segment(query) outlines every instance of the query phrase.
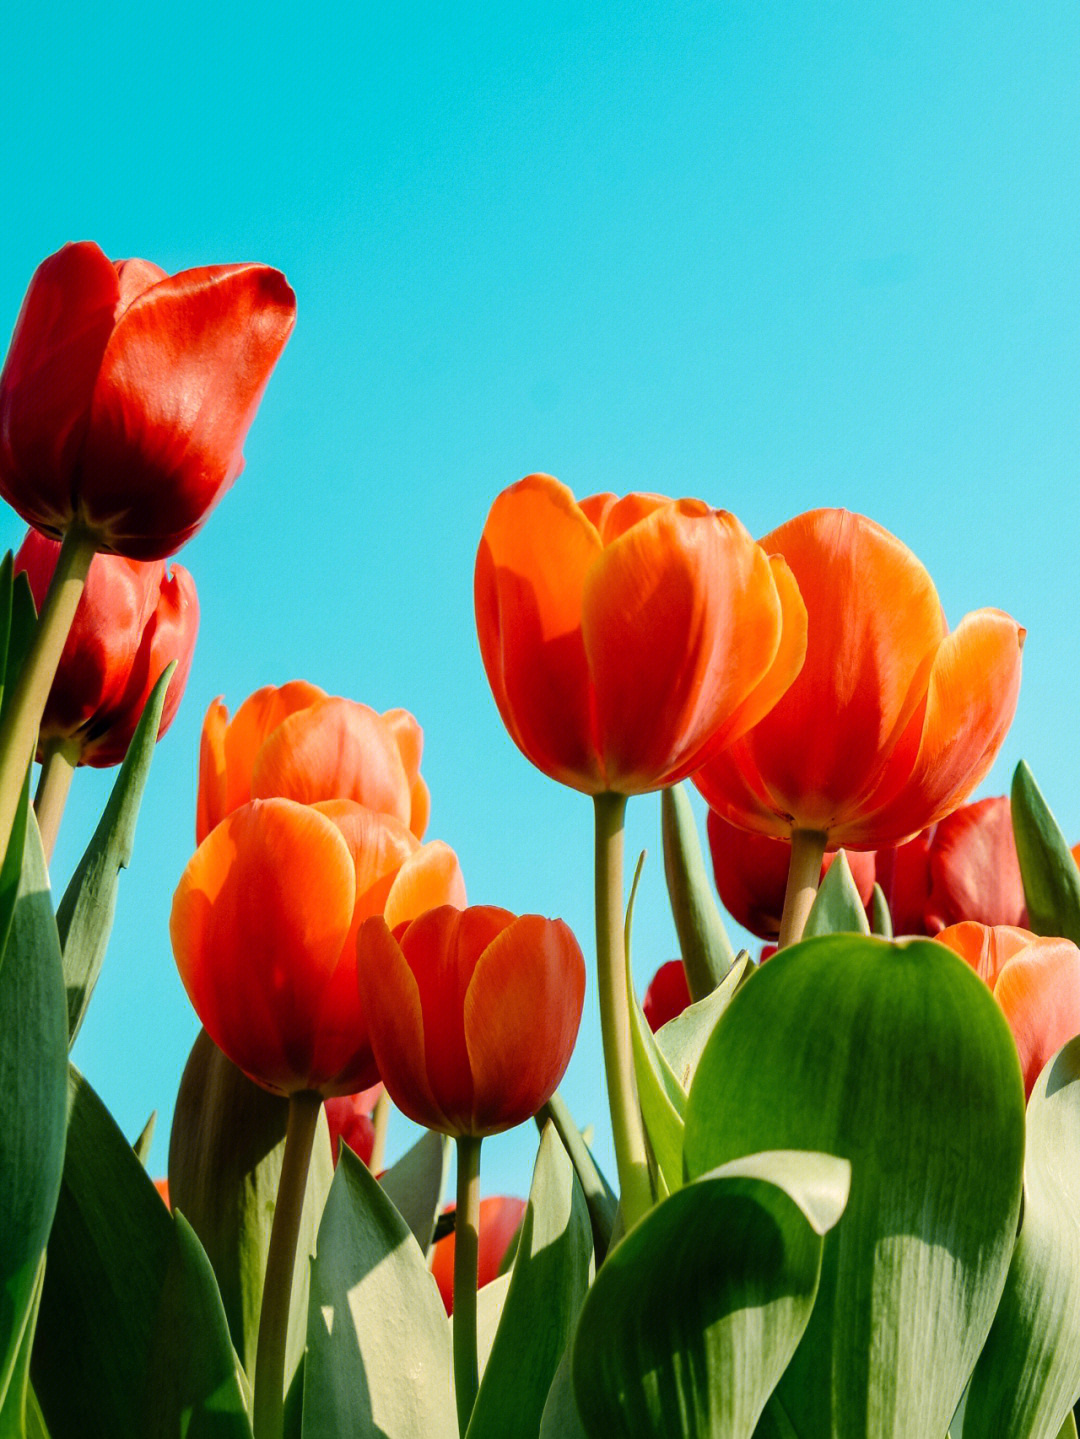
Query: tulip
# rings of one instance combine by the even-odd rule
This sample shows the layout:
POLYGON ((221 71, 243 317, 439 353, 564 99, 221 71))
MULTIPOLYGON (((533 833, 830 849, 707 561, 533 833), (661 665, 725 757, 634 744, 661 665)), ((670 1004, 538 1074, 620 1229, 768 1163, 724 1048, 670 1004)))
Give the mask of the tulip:
POLYGON ((169 1183, 167 1178, 158 1178, 153 1181, 156 1190, 167 1208, 171 1209, 169 1189, 169 1183))
POLYGON ((645 993, 642 1003, 642 1010, 651 1030, 655 1032, 670 1020, 682 1013, 692 1001, 684 965, 680 958, 662 964, 653 977, 645 993))
POLYGON ((253 264, 203 267, 171 276, 147 261, 111 262, 95 244, 69 244, 40 264, 26 293, 0 380, 0 494, 33 526, 59 539, 74 525, 92 537, 93 548, 144 560, 164 558, 190 538, 243 467, 241 448, 266 385, 295 321, 295 297, 279 271, 253 264))
POLYGON ((439 841, 421 845, 403 823, 343 799, 310 806, 278 798, 254 801, 232 812, 205 838, 186 868, 172 904, 171 933, 178 968, 192 1004, 215 1044, 255 1082, 284 1095, 313 1090, 325 1096, 352 1094, 379 1081, 356 981, 355 938, 362 921, 384 913, 397 925, 438 904, 465 904, 464 886, 454 852, 439 841))
POLYGON ((430 805, 429 792, 419 773, 423 736, 419 724, 409 712, 397 708, 380 715, 365 705, 328 695, 305 681, 293 681, 279 688, 267 686, 247 698, 231 720, 220 697, 211 704, 204 721, 200 753, 196 832, 200 843, 225 816, 254 798, 287 797, 306 804, 343 797, 404 822, 419 840, 426 827, 430 805))
POLYGON ((949 634, 931 578, 911 552, 884 529, 864 517, 837 510, 817 510, 791 520, 765 538, 761 545, 787 559, 807 606, 809 631, 805 666, 779 702, 756 726, 701 769, 694 779, 710 805, 732 824, 793 841, 791 924, 781 938, 781 946, 801 934, 825 848, 871 849, 903 842, 956 809, 989 769, 1011 722, 1018 695, 1024 631, 1001 610, 977 610, 949 634))
MULTIPOLYGON (((761 939, 775 940, 779 933, 791 853, 791 842, 748 832, 730 824, 711 809, 707 819, 707 831, 717 892, 725 907, 738 924, 761 939)), ((854 852, 846 853, 851 873, 863 905, 870 904, 875 877, 875 857, 873 852, 854 852)), ((823 879, 835 858, 835 852, 823 855, 818 881, 823 879)))
POLYGON ((370 1168, 375 1148, 375 1127, 373 1121, 373 1112, 384 1091, 381 1082, 356 1094, 331 1097, 324 1102, 334 1165, 338 1162, 341 1141, 345 1144, 370 1168))
POLYGON ((1009 1023, 1017 1045, 1026 1093, 1029 1097, 1043 1067, 1064 1043, 1080 1033, 1080 949, 1068 939, 1039 936, 1017 926, 989 926, 970 921, 945 927, 934 939, 964 959, 989 986, 1009 1023))
POLYGON ((767 557, 733 516, 695 501, 636 494, 620 499, 603 493, 577 503, 568 489, 548 475, 531 475, 504 491, 490 508, 474 571, 476 616, 482 659, 502 719, 518 747, 544 774, 587 793, 642 794, 674 783, 697 768, 719 746, 737 737, 769 711, 800 669, 806 641, 804 609, 786 563, 767 557))
POLYGON ((877 851, 877 874, 891 911, 894 933, 936 935, 941 929, 968 920, 991 926, 1027 926, 1027 910, 1007 797, 995 797, 964 806, 901 847, 877 851))
MULTIPOLYGON (((517 1197, 493 1196, 481 1200, 479 1206, 477 1287, 481 1288, 492 1282, 502 1271, 507 1252, 519 1230, 527 1204, 517 1197)), ((453 1282, 456 1236, 452 1231, 434 1245, 431 1258, 431 1269, 448 1315, 453 1314, 453 1282)), ((446 1215, 456 1211, 452 1205, 443 1210, 446 1215)))

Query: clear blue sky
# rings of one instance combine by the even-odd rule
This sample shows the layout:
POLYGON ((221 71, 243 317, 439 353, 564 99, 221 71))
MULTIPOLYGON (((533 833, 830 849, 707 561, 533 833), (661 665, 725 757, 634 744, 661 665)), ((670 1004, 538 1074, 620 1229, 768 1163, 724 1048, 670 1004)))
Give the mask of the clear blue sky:
MULTIPOLYGON (((68 239, 95 239, 111 256, 144 256, 168 268, 254 259, 282 267, 299 295, 299 322, 248 440, 246 472, 181 558, 197 580, 204 620, 186 700, 155 761, 110 954, 75 1057, 131 1135, 155 1107, 162 1117, 152 1167, 163 1170, 172 1099, 196 1026, 171 959, 166 922, 173 889, 193 846, 196 755, 203 711, 218 693, 234 708, 254 687, 301 676, 381 709, 404 704, 424 725, 434 835, 458 849, 472 900, 566 917, 591 953, 591 806, 535 773, 504 734, 481 670, 471 613, 474 548, 494 494, 530 469, 553 471, 577 491, 646 489, 701 496, 738 514, 756 535, 813 505, 844 505, 871 515, 902 537, 931 569, 951 623, 982 604, 1004 607, 1029 628, 1018 719, 983 793, 1002 793, 1017 758, 1029 759, 1071 839, 1080 837, 1076 586, 1080 517, 1080 12, 1073 1, 883 5, 609 4, 213 7, 200 0, 186 8, 16 6, 0 54, 0 149, 3 196, 0 332, 6 340, 34 266, 68 239)), ((675 949, 664 901, 655 797, 631 804, 631 846, 651 850, 634 928, 640 983, 675 949)), ((593 986, 564 1092, 611 1168, 593 986)), ((79 775, 53 871, 65 882, 105 796, 102 775, 79 775)), ((528 1130, 486 1145, 484 1191, 526 1189, 536 1141, 528 1130)), ((0 543, 18 543, 21 525, 5 511, 0 543)), ((409 1137, 400 1118, 390 1132, 393 1154, 409 1137)))

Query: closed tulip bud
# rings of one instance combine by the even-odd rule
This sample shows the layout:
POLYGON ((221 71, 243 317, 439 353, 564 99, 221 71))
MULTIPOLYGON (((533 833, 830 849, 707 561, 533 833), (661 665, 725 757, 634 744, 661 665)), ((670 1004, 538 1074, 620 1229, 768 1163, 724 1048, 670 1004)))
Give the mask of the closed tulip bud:
POLYGON ((414 717, 402 708, 379 714, 364 704, 327 695, 321 689, 302 680, 279 687, 265 686, 246 699, 231 720, 220 698, 211 703, 204 721, 200 753, 196 835, 199 843, 227 814, 255 798, 283 797, 306 803, 345 798, 404 822, 419 840, 425 831, 430 806, 429 791, 419 772, 424 734, 414 717))
POLYGON ((414 1121, 452 1136, 482 1136, 502 1131, 531 1118, 550 1097, 566 1069, 577 1036, 584 996, 584 961, 574 936, 563 922, 529 914, 518 918, 503 909, 477 906, 460 912, 444 905, 394 929, 382 916, 365 921, 358 935, 359 988, 379 1072, 394 1103, 414 1121))
MULTIPOLYGON (((481 1200, 479 1206, 477 1287, 482 1288, 500 1275, 508 1250, 520 1227, 527 1203, 518 1197, 492 1196, 481 1200)), ((431 1269, 448 1315, 453 1314, 453 1282, 456 1235, 452 1232, 435 1244, 431 1257, 431 1269)), ((449 1206, 443 1213, 455 1214, 455 1206, 449 1206)))
MULTIPOLYGON (((199 611, 194 582, 185 568, 175 564, 169 576, 162 561, 140 562, 113 555, 95 555, 54 679, 40 727, 38 759, 51 741, 63 741, 72 763, 104 768, 122 762, 149 695, 164 669, 174 660, 178 665, 168 685, 158 735, 163 735, 176 714, 188 679, 198 627, 199 611)), ((61 546, 31 529, 15 557, 15 570, 25 572, 37 607, 43 603, 61 546)))
POLYGON ((503 722, 519 748, 544 774, 588 794, 638 794, 670 785, 694 771, 716 750, 742 734, 771 709, 799 672, 806 646, 805 610, 787 565, 755 544, 736 517, 695 500, 672 500, 653 495, 595 495, 578 503, 566 487, 548 475, 531 475, 502 492, 491 508, 482 536, 475 568, 475 609, 482 660, 503 722))
POLYGON ((0 380, 0 493, 30 524, 57 539, 76 524, 92 538, 94 548, 143 560, 165 558, 192 536, 243 467, 242 445, 270 375, 295 323, 295 296, 278 270, 252 264, 203 267, 172 275, 141 259, 113 263, 92 243, 67 245, 38 266, 23 303, 0 380))

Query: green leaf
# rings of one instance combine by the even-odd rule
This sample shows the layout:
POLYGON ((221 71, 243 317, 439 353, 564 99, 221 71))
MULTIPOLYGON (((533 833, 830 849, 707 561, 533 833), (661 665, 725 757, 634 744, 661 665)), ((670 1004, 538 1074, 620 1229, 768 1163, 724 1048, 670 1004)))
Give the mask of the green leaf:
POLYGON ((617 1197, 593 1157, 586 1133, 579 1130, 562 1096, 556 1091, 534 1118, 541 1132, 548 1119, 552 1122, 573 1165, 586 1200, 592 1225, 595 1257, 598 1264, 602 1262, 610 1243, 617 1209, 617 1197))
POLYGON ((662 825, 665 873, 672 912, 691 995, 696 1000, 702 1000, 720 984, 735 959, 735 952, 725 930, 705 866, 689 796, 685 785, 679 784, 662 792, 662 825))
POLYGON ((650 1147, 667 1191, 671 1192, 681 1186, 684 1118, 687 1096, 651 1031, 635 992, 628 964, 627 969, 627 985, 629 1000, 632 1048, 640 1107, 650 1147))
POLYGON ((54 1439, 251 1439, 238 1379, 238 1367, 210 1268, 187 1225, 169 1213, 126 1138, 83 1077, 72 1066, 69 1079, 69 1126, 62 1187, 51 1236, 32 1369, 33 1385, 54 1439))
POLYGON ((780 1401, 775 1393, 770 1398, 754 1431, 754 1439, 799 1439, 780 1401))
POLYGON ((31 1356, 44 1272, 45 1253, 39 1262, 32 1299, 5 1397, 0 1406, 0 1439, 27 1439, 28 1413, 31 1407, 29 1374, 31 1356))
POLYGON ((307 1355, 304 1371, 303 1439, 383 1439, 457 1439, 448 1324, 439 1294, 411 1230, 366 1167, 347 1148, 342 1151, 319 1230, 316 1254, 312 1262, 307 1355))
POLYGON ((587 1207, 572 1165, 551 1123, 542 1135, 529 1198, 502 1316, 468 1427, 466 1439, 508 1439, 508 1435, 537 1435, 547 1397, 560 1359, 569 1342, 590 1281, 593 1253, 591 1228, 587 1207))
POLYGON ((693 1177, 761 1149, 806 1148, 842 1156, 852 1164, 851 1194, 843 1218, 826 1239, 820 1292, 806 1331, 777 1393, 800 1439, 873 1435, 877 1439, 928 1439, 945 1433, 991 1324, 1009 1265, 1018 1219, 1024 1138, 1023 1090, 1013 1036, 988 988, 963 961, 930 940, 891 943, 872 937, 842 935, 809 940, 777 954, 736 995, 706 1047, 690 1093, 685 1140, 687 1171, 693 1177))
POLYGON ((33 815, 23 805, 18 812, 10 850, 13 856, 22 851, 20 876, 0 976, 0 1405, 4 1400, 35 1305, 39 1270, 58 1199, 64 1158, 66 1115, 66 1022, 58 940, 40 837, 33 815))
POLYGON ((28 579, 24 572, 14 576, 12 554, 8 550, 0 564, 0 715, 10 696, 29 649, 36 623, 36 612, 28 579))
POLYGON ((808 917, 803 937, 807 939, 820 935, 844 933, 870 934, 870 927, 866 913, 853 879, 846 854, 839 850, 822 881, 808 917))
POLYGON ((572 1365, 572 1346, 568 1346, 560 1361, 545 1404, 541 1423, 539 1439, 588 1439, 578 1412, 573 1390, 572 1365))
POLYGON ((145 1169, 151 1148, 156 1127, 157 1110, 151 1112, 141 1132, 134 1142, 132 1147, 145 1169))
POLYGON ((448 1137, 434 1131, 427 1131, 381 1178, 382 1187, 412 1232, 422 1250, 426 1253, 431 1247, 435 1225, 445 1191, 449 1165, 450 1141, 448 1137))
POLYGON ((1015 770, 1011 792, 1011 809, 1014 832, 1031 929, 1041 935, 1063 936, 1080 943, 1080 876, 1065 839, 1026 763, 1021 761, 1015 770))
POLYGON ((133 847, 135 825, 156 742, 165 695, 176 661, 166 668, 151 692, 106 806, 94 834, 68 886, 56 915, 62 945, 71 1042, 77 1035, 99 975, 114 918, 120 870, 129 866, 133 847))
MULTIPOLYGON (((478 1290, 477 1299, 477 1337, 478 1371, 481 1378, 485 1372, 502 1315, 513 1274, 508 1269, 478 1290)), ((453 1316, 449 1319, 452 1351, 453 1335, 453 1316)))
POLYGON ((1063 1423, 1056 1439, 1077 1439, 1077 1426, 1074 1413, 1070 1412, 1063 1423))
POLYGON ((891 915, 888 903, 880 884, 875 881, 872 891, 871 929, 874 934, 886 939, 892 939, 894 935, 891 915))
POLYGON ((850 1165, 827 1154, 784 1153, 755 1155, 724 1165, 692 1182, 651 1211, 608 1257, 584 1305, 574 1347, 573 1376, 578 1409, 590 1439, 663 1439, 712 1434, 731 1439, 748 1439, 809 1321, 817 1291, 822 1260, 822 1236, 842 1214, 850 1181, 850 1165))
POLYGON ((747 952, 741 951, 718 988, 704 999, 696 1002, 662 1026, 654 1038, 682 1089, 688 1092, 702 1052, 720 1016, 724 1012, 740 985, 753 973, 754 967, 747 952))
POLYGON ((990 1333, 969 1385, 962 1430, 956 1430, 956 1439, 978 1439, 987 1434, 1022 1434, 1027 1439, 1054 1439, 1080 1393, 1080 1238, 1077 1217, 1080 1212, 1080 1040, 1068 1042, 1042 1071, 1028 1102, 1024 1200, 1021 1225, 1005 1288, 990 1333))
MULTIPOLYGON (((170 1139, 169 1162, 170 1199, 175 1209, 182 1211, 199 1238, 216 1275, 233 1342, 248 1378, 253 1381, 263 1281, 284 1148, 288 1101, 255 1085, 220 1052, 203 1030, 197 1038, 181 1080, 170 1139)), ((324 1115, 320 1117, 310 1165, 294 1270, 286 1360, 286 1387, 294 1378, 307 1340, 308 1258, 314 1251, 316 1233, 333 1174, 329 1137, 324 1115)))

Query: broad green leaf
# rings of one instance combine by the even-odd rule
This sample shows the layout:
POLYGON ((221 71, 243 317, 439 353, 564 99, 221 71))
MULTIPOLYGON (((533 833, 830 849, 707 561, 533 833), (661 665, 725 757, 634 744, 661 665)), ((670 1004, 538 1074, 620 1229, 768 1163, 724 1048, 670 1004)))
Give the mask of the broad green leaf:
POLYGON ((31 1408, 30 1393, 30 1361, 44 1272, 45 1256, 43 1252, 38 1267, 33 1294, 6 1394, 0 1406, 0 1439, 26 1439, 28 1424, 28 1412, 31 1408))
POLYGON ((35 1393, 31 1384, 27 1398, 25 1439, 51 1439, 35 1393))
POLYGON ((829 1155, 789 1153, 755 1155, 722 1166, 694 1181, 653 1209, 609 1256, 585 1302, 574 1346, 573 1375, 578 1410, 590 1439, 680 1439, 684 1436, 723 1435, 727 1439, 748 1439, 809 1321, 818 1287, 822 1258, 822 1236, 842 1214, 850 1181, 850 1165, 829 1155))
MULTIPOLYGON (((203 1030, 196 1039, 181 1081, 170 1138, 169 1163, 170 1200, 196 1232, 216 1275, 233 1342, 249 1380, 253 1380, 263 1281, 284 1147, 288 1102, 253 1083, 220 1052, 203 1030)), ((320 1116, 310 1167, 295 1264, 286 1355, 286 1384, 290 1383, 302 1358, 307 1332, 308 1258, 314 1251, 315 1237, 333 1172, 326 1118, 320 1116)))
POLYGON ((1042 1072, 1028 1102, 1024 1201, 1021 1226, 1006 1285, 988 1338, 969 1385, 962 1430, 956 1430, 956 1439, 982 1439, 986 1436, 1022 1434, 1027 1439, 1054 1439, 1080 1393, 1080 1084, 1080 1041, 1077 1037, 1064 1046, 1042 1072))
POLYGON ((1077 1426, 1074 1413, 1070 1412, 1063 1423, 1056 1439, 1077 1439, 1077 1426))
POLYGON ((1021 761, 1015 770, 1011 791, 1011 815, 1031 929, 1042 935, 1064 936, 1080 944, 1080 873, 1060 829, 1026 763, 1021 761))
POLYGON ((543 1133, 505 1305, 467 1431, 468 1439, 509 1439, 515 1435, 537 1435, 545 1403, 559 1360, 571 1338, 590 1279, 593 1255, 591 1229, 586 1203, 566 1152, 550 1122, 543 1133))
POLYGON ((448 1324, 442 1302, 413 1234, 373 1176, 348 1149, 343 1149, 319 1229, 316 1255, 312 1262, 307 1355, 304 1370, 303 1439, 457 1439, 448 1324))
POLYGON ((33 1385, 54 1439, 251 1439, 237 1375, 238 1365, 209 1266, 185 1222, 169 1213, 123 1133, 83 1077, 72 1067, 68 1076, 69 1124, 62 1186, 51 1236, 32 1369, 33 1385))
POLYGON ((535 1118, 542 1133, 544 1123, 550 1119, 572 1162, 588 1206, 593 1232, 594 1251, 597 1263, 601 1263, 610 1244, 618 1202, 617 1197, 594 1159, 590 1149, 589 1131, 579 1130, 562 1096, 556 1091, 535 1118))
POLYGON ((13 823, 10 841, 5 847, 3 860, 0 864, 0 965, 2 965, 15 908, 23 866, 27 825, 27 815, 30 811, 29 774, 23 787, 13 823))
POLYGON ((381 1178, 382 1187, 408 1225, 421 1249, 426 1253, 431 1247, 435 1225, 445 1191, 449 1165, 450 1141, 448 1137, 434 1131, 427 1131, 381 1178))
POLYGON ((0 1405, 4 1400, 26 1328, 32 1318, 40 1264, 56 1208, 64 1159, 66 1116, 66 1027, 59 945, 41 843, 33 813, 22 806, 16 817, 11 854, 22 852, 20 877, 0 975, 0 1405))
POLYGON ((696 1000, 702 1000, 719 985, 735 960, 735 952, 725 930, 705 866, 689 796, 685 786, 681 784, 662 791, 662 825, 665 873, 672 912, 691 995, 696 1000))
POLYGON ((691 1178, 761 1149, 806 1148, 842 1156, 852 1163, 851 1193, 843 1218, 826 1239, 820 1292, 806 1332, 779 1385, 778 1396, 800 1439, 873 1435, 875 1439, 928 1439, 945 1434, 991 1324, 1011 1258, 1019 1209, 1025 1109, 1017 1053, 1008 1026, 985 984, 945 947, 924 940, 890 943, 873 937, 838 935, 805 941, 778 954, 743 987, 719 1022, 697 1069, 688 1104, 684 1154, 691 1178))
POLYGON ((61 939, 71 1042, 77 1036, 101 968, 114 918, 120 870, 129 866, 133 847, 135 825, 157 737, 167 687, 175 666, 175 660, 166 668, 151 692, 106 806, 94 834, 66 890, 56 916, 61 939))
MULTIPOLYGON (((486 1369, 502 1315, 513 1273, 508 1270, 478 1290, 477 1298, 477 1340, 478 1370, 481 1380, 486 1369)), ((449 1320, 452 1350, 453 1330, 453 1316, 449 1320)))
POLYGON ((545 1404, 540 1430, 539 1439, 588 1439, 578 1412, 573 1390, 572 1365, 572 1344, 566 1350, 561 1358, 545 1404))
POLYGON ((846 854, 841 849, 836 855, 821 884, 807 919, 803 937, 807 939, 821 935, 840 933, 870 934, 870 926, 851 873, 846 854))
POLYGON ((885 939, 893 939, 893 928, 891 915, 888 903, 880 884, 875 881, 872 891, 871 932, 885 939))
POLYGON ((778 1397, 775 1392, 770 1398, 754 1431, 754 1439, 799 1439, 778 1397))
POLYGON ((739 987, 753 972, 754 967, 747 952, 742 950, 717 989, 704 999, 696 1002, 662 1026, 655 1036, 657 1044, 681 1088, 688 1092, 698 1063, 705 1046, 720 1016, 725 1010, 739 987))

